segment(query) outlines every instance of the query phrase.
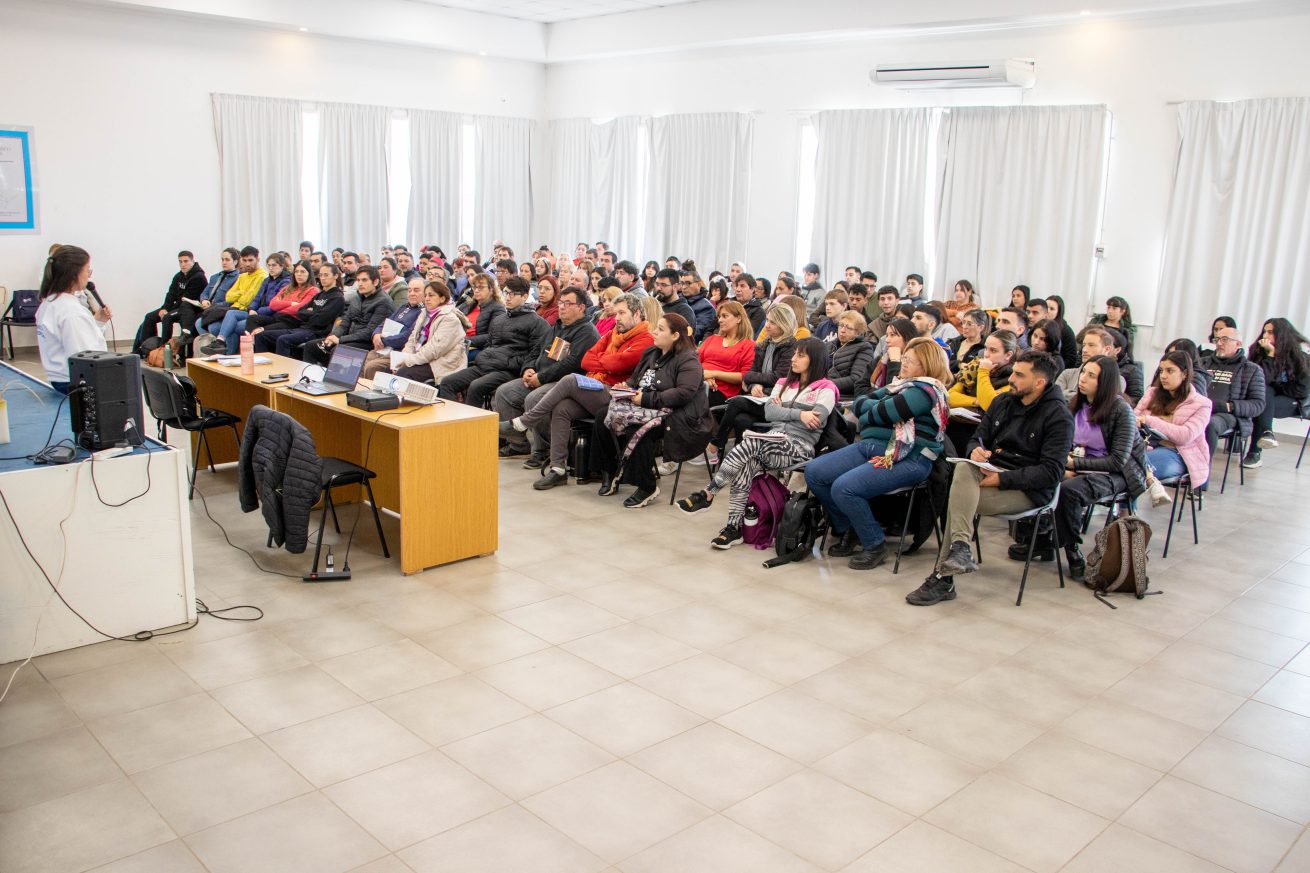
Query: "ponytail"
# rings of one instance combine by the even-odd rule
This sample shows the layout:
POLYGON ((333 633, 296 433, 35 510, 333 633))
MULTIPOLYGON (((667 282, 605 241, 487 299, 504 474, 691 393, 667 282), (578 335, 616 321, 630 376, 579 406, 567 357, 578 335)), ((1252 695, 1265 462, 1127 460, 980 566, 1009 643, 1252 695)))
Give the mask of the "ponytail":
POLYGON ((90 260, 89 252, 79 247, 70 245, 63 245, 56 248, 46 260, 39 292, 39 299, 44 300, 61 293, 74 291, 78 276, 90 260))

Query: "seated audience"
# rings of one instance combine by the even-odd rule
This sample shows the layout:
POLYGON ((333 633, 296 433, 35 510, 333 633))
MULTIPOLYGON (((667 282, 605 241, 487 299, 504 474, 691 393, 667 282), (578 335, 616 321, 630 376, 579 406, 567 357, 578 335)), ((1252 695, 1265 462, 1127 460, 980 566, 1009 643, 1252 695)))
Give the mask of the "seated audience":
POLYGON ((805 265, 802 271, 802 281, 799 291, 805 302, 807 312, 811 314, 823 311, 823 303, 827 295, 820 281, 820 266, 814 263, 810 263, 805 265))
POLYGON ((742 541, 742 527, 752 481, 762 473, 781 470, 812 459, 828 418, 837 406, 838 398, 836 387, 826 377, 828 352, 824 344, 814 337, 797 342, 787 377, 775 384, 763 408, 768 429, 749 431, 724 458, 704 490, 695 492, 677 503, 684 513, 694 514, 708 509, 720 491, 729 488, 727 523, 710 544, 716 549, 726 549, 742 541))
POLYGON ((439 397, 446 400, 461 399, 467 405, 479 407, 488 402, 500 386, 520 375, 527 364, 537 359, 548 341, 552 328, 530 307, 528 282, 518 275, 511 275, 504 284, 506 314, 491 329, 489 340, 469 366, 442 379, 438 392, 439 397))
POLYGON ((397 260, 393 257, 382 257, 376 267, 381 294, 386 296, 391 300, 393 309, 403 305, 408 295, 408 279, 400 272, 397 260))
POLYGON ((944 304, 946 320, 961 333, 963 333, 963 317, 968 313, 978 308, 975 291, 971 282, 965 278, 955 282, 951 299, 944 304))
POLYGON ((996 328, 1010 331, 1015 335, 1019 350, 1025 350, 1030 348, 1030 339, 1026 311, 1019 307, 1011 307, 1000 310, 997 314, 995 321, 996 328))
POLYGON ((866 339, 866 322, 860 313, 847 310, 839 315, 836 343, 830 346, 831 360, 828 377, 836 386, 840 397, 849 398, 867 390, 874 365, 874 345, 866 339))
POLYGON ((1049 318, 1049 312, 1046 299, 1039 296, 1032 296, 1025 308, 1026 319, 1031 331, 1039 323, 1049 318))
POLYGON ((731 436, 740 441, 746 430, 765 419, 761 403, 750 398, 765 398, 779 380, 784 379, 791 370, 790 362, 797 341, 794 336, 796 325, 794 310, 787 306, 774 306, 767 314, 763 331, 765 337, 756 344, 750 369, 744 374, 742 381, 742 394, 729 399, 712 441, 713 446, 721 454, 731 436))
POLYGON ((390 316, 374 329, 371 340, 372 348, 365 361, 362 373, 363 378, 372 378, 378 371, 392 372, 391 361, 393 351, 401 351, 406 346, 420 315, 425 310, 426 282, 422 279, 416 278, 409 281, 406 304, 392 312, 390 316), (392 331, 387 337, 382 334, 392 331))
POLYGON ((506 308, 501 298, 500 288, 488 273, 476 273, 469 282, 472 290, 472 305, 466 314, 470 326, 465 333, 468 339, 469 359, 471 362, 480 350, 490 342, 493 330, 506 315, 506 308))
POLYGON ((295 311, 277 313, 267 326, 258 326, 248 331, 253 335, 257 352, 274 352, 279 355, 301 359, 304 344, 315 344, 329 334, 338 318, 345 310, 345 298, 337 283, 340 273, 339 269, 329 262, 319 268, 319 291, 295 311))
POLYGON ((1111 341, 1111 349, 1110 354, 1114 356, 1125 384, 1124 395, 1131 405, 1135 405, 1140 399, 1144 391, 1144 373, 1141 365, 1132 359, 1129 341, 1117 330, 1113 328, 1104 328, 1111 341))
POLYGON ((565 375, 532 408, 527 408, 523 415, 500 423, 500 435, 508 440, 516 439, 514 431, 525 435, 530 428, 536 431, 537 445, 548 445, 549 468, 532 486, 537 490, 544 490, 567 483, 567 461, 573 422, 598 415, 608 406, 610 395, 604 388, 622 383, 629 378, 645 350, 653 344, 654 339, 644 315, 643 299, 633 294, 622 294, 613 303, 615 326, 599 338, 583 356, 581 364, 585 377, 565 375))
POLYGON ((825 506, 837 540, 827 551, 830 557, 849 557, 849 567, 859 570, 874 569, 886 559, 885 535, 869 504, 873 498, 923 482, 930 475, 934 461, 942 452, 947 406, 947 386, 951 379, 944 350, 929 338, 919 337, 910 341, 902 355, 899 379, 856 400, 853 409, 859 423, 860 441, 812 460, 804 471, 807 484, 825 506))
POLYGON ((755 357, 756 347, 751 340, 750 327, 744 308, 735 301, 729 300, 721 304, 718 310, 718 332, 705 340, 698 352, 709 394, 710 406, 720 406, 742 392, 745 374, 750 370, 755 357))
POLYGON ((948 341, 948 349, 952 373, 958 373, 962 365, 975 360, 982 354, 985 348, 985 338, 990 332, 990 318, 984 310, 972 309, 962 314, 959 319, 961 336, 948 341))
POLYGON ((756 281, 752 275, 742 272, 733 282, 734 299, 744 307, 752 327, 752 334, 757 336, 763 328, 765 321, 765 310, 760 300, 755 299, 756 281))
POLYGON ((1273 318, 1264 322, 1260 339, 1250 348, 1250 361, 1261 368, 1265 383, 1265 406, 1261 413, 1255 417, 1252 443, 1243 462, 1243 467, 1252 468, 1261 466, 1262 448, 1275 448, 1278 444, 1273 432, 1273 419, 1299 415, 1310 399, 1310 357, 1306 351, 1308 340, 1285 318, 1273 318))
POLYGON ((656 444, 662 437, 662 455, 666 462, 678 463, 700 455, 709 438, 712 422, 703 385, 704 377, 693 342, 690 322, 674 312, 662 315, 653 333, 653 344, 645 350, 627 381, 614 389, 631 389, 632 393, 614 394, 605 414, 596 416, 592 434, 592 456, 602 478, 599 495, 615 495, 622 484, 635 486, 634 492, 622 503, 627 509, 647 506, 660 495, 655 464, 656 444))
MULTIPOLYGON (((1091 326, 1083 331, 1079 340, 1081 347, 1079 360, 1089 360, 1094 357, 1105 356, 1116 358, 1114 343, 1109 331, 1101 327, 1091 326)), ((1078 392, 1078 384, 1081 377, 1081 368, 1077 366, 1063 369, 1056 382, 1066 397, 1074 397, 1078 392)), ((1120 375, 1120 389, 1122 393, 1126 386, 1122 372, 1120 375)))
POLYGON ((230 307, 219 326, 218 336, 223 343, 223 351, 229 355, 237 354, 239 350, 240 336, 245 332, 248 319, 251 315, 271 315, 273 311, 271 307, 272 300, 290 285, 292 271, 289 255, 282 252, 274 252, 266 261, 267 275, 261 287, 247 308, 230 307))
POLYGON ((1008 308, 1016 309, 1026 314, 1026 309, 1031 296, 1031 291, 1028 285, 1015 285, 1012 290, 1010 303, 1008 308))
POLYGON ((537 302, 536 314, 553 327, 559 318, 559 282, 554 276, 547 274, 536 280, 537 302))
POLYGON ((1201 393, 1208 396, 1211 377, 1209 371, 1204 368, 1199 348, 1192 340, 1185 338, 1180 338, 1171 342, 1166 348, 1166 353, 1180 351, 1188 355, 1191 361, 1193 369, 1192 379, 1195 389, 1201 393))
POLYGON ((1210 335, 1208 336, 1209 348, 1202 347, 1200 350, 1203 360, 1214 354, 1216 350, 1216 336, 1219 330, 1224 327, 1228 327, 1237 328, 1237 324, 1234 318, 1230 316, 1219 316, 1213 321, 1210 335))
POLYGON ((1250 437, 1254 428, 1254 419, 1263 412, 1266 402, 1264 373, 1260 366, 1247 359, 1238 328, 1224 326, 1215 333, 1216 352, 1204 361, 1211 378, 1207 397, 1212 409, 1204 432, 1209 457, 1215 456, 1219 438, 1237 428, 1244 438, 1250 437))
POLYGON ((1066 319, 1066 305, 1061 295, 1050 295, 1046 299, 1050 313, 1049 317, 1058 324, 1061 338, 1060 345, 1065 368, 1076 368, 1080 362, 1080 350, 1079 341, 1066 319))
POLYGON ((603 336, 613 329, 616 321, 613 307, 614 303, 622 294, 616 283, 612 286, 605 288, 599 294, 599 305, 596 315, 595 325, 599 334, 603 336))
POLYGON ((835 290, 826 294, 820 311, 824 317, 814 326, 813 335, 827 343, 835 343, 838 330, 838 319, 841 314, 848 311, 849 297, 845 291, 835 290))
MULTIPOLYGON (((267 277, 267 273, 259 266, 259 250, 253 246, 246 246, 241 250, 238 265, 239 275, 222 297, 201 298, 201 312, 195 323, 196 334, 208 333, 217 338, 224 317, 231 308, 247 310, 267 277)), ((204 350, 211 354, 223 350, 216 340, 204 350)))
POLYGON ((623 260, 614 265, 610 272, 619 284, 620 290, 624 293, 635 294, 639 296, 646 296, 646 291, 640 279, 638 269, 631 261, 623 260))
POLYGON ((1132 349, 1136 336, 1136 327, 1132 320, 1130 307, 1125 298, 1118 296, 1112 296, 1106 300, 1106 313, 1093 315, 1089 322, 1089 326, 1093 324, 1119 331, 1126 341, 1125 349, 1132 358, 1132 349))
POLYGON ((1192 489, 1203 489, 1209 479, 1211 452, 1207 444, 1206 432, 1212 413, 1211 402, 1192 387, 1190 358, 1183 352, 1171 352, 1161 360, 1152 383, 1135 409, 1138 424, 1147 430, 1147 461, 1156 482, 1152 486, 1152 501, 1168 500, 1161 483, 1188 473, 1192 489))
POLYGON ((931 303, 924 303, 916 306, 911 319, 915 324, 921 336, 926 336, 936 341, 945 349, 949 340, 959 336, 959 332, 950 323, 945 321, 941 310, 931 303))
POLYGON ((923 293, 923 279, 921 275, 912 273, 906 277, 904 294, 902 296, 902 300, 917 306, 926 301, 926 297, 923 293))
POLYGON ((131 350, 132 354, 139 354, 141 345, 146 338, 156 336, 161 323, 167 325, 162 338, 166 341, 172 337, 172 327, 175 323, 184 298, 198 300, 205 290, 207 281, 204 271, 196 261, 192 252, 184 250, 178 253, 179 270, 172 279, 163 301, 157 309, 146 313, 135 336, 131 350))
MULTIPOLYGON (((600 338, 596 328, 586 316, 585 292, 576 288, 566 288, 558 297, 559 316, 536 359, 525 363, 519 378, 508 381, 496 390, 492 405, 502 421, 510 420, 533 408, 559 380, 568 375, 582 373, 584 356, 600 338)), ((530 431, 522 435, 515 431, 508 435, 500 456, 507 457, 533 452, 524 466, 531 469, 541 468, 547 461, 548 445, 546 440, 536 439, 536 445, 530 444, 535 432, 530 431)))
POLYGON ((356 282, 357 299, 347 304, 345 312, 328 334, 319 343, 309 343, 302 346, 303 359, 311 363, 326 365, 330 359, 334 348, 339 345, 368 350, 372 348, 373 332, 395 311, 391 298, 381 291, 378 268, 368 265, 363 265, 357 269, 356 282))
POLYGON ((1044 318, 1039 320, 1030 322, 1030 329, 1029 333, 1031 346, 1034 350, 1041 351, 1056 357, 1063 367, 1064 361, 1061 332, 1058 325, 1053 320, 1044 318))
POLYGON ((653 284, 654 292, 652 296, 660 305, 663 313, 674 313, 679 315, 689 324, 694 324, 695 315, 691 307, 679 292, 681 277, 677 270, 663 269, 658 272, 653 284))
POLYGON ((971 464, 956 464, 948 502, 946 530, 936 570, 905 600, 914 605, 930 605, 956 597, 954 577, 977 570, 971 547, 974 517, 1020 512, 1048 503, 1062 478, 1073 441, 1074 419, 1055 380, 1061 364, 1044 353, 1029 350, 1019 354, 1010 377, 1011 391, 998 396, 983 416, 977 432, 965 449, 965 456, 976 462, 986 462, 1003 469, 1000 473, 986 473, 971 464))
POLYGON ((716 307, 706 295, 706 290, 699 276, 694 270, 685 269, 681 274, 680 284, 684 298, 693 311, 695 340, 699 344, 718 330, 716 319, 716 307))
POLYGON ((981 412, 988 410, 998 395, 1010 390, 1009 379, 1013 364, 1020 352, 1015 335, 1011 331, 1002 329, 993 332, 984 340, 982 353, 972 361, 960 367, 958 377, 950 387, 949 404, 951 408, 972 409, 981 412))
POLYGON ((870 387, 883 387, 894 381, 898 376, 903 349, 913 339, 919 336, 918 330, 914 322, 907 318, 896 318, 888 327, 886 332, 875 349, 875 365, 869 381, 870 387))
POLYGON ((236 248, 229 247, 222 250, 220 257, 220 270, 209 277, 206 287, 197 298, 184 297, 179 304, 175 315, 166 315, 161 322, 162 335, 166 338, 172 337, 174 323, 181 327, 182 349, 188 348, 191 340, 196 334, 196 323, 206 307, 214 301, 225 301, 227 293, 240 275, 238 264, 241 254, 236 248), (195 304, 189 301, 195 299, 195 304))

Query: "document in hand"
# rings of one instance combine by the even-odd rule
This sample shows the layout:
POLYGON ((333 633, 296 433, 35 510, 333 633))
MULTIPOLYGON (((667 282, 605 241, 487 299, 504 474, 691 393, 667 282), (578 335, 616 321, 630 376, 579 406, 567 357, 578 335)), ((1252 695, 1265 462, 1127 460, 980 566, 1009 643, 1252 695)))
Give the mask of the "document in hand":
POLYGON ((989 473, 997 473, 1006 472, 1004 469, 987 462, 981 462, 966 458, 947 458, 948 462, 956 464, 963 463, 969 464, 989 473))
POLYGON ((743 433, 743 440, 747 439, 760 440, 768 442, 785 442, 787 439, 786 435, 779 430, 760 431, 748 430, 743 433))
POLYGON ((612 398, 618 399, 625 398, 630 398, 636 396, 637 392, 630 388, 622 388, 616 386, 608 388, 612 398))
POLYGON ((597 391, 602 390, 606 387, 604 383, 596 379, 586 376, 578 375, 576 378, 576 384, 578 388, 590 391, 597 391))
POLYGON ((403 323, 390 318, 384 320, 381 332, 381 336, 385 339, 395 336, 405 330, 405 326, 403 323))
POLYGON ((981 414, 975 409, 964 407, 958 407, 950 409, 950 418, 960 420, 976 423, 981 423, 981 414))

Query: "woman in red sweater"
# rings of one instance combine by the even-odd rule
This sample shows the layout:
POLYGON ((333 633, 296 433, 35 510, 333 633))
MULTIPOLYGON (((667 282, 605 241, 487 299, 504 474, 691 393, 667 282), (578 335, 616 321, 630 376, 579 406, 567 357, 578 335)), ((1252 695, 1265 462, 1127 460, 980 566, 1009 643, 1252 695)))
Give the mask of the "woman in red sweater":
POLYGON ((754 360, 755 346, 751 334, 751 324, 743 306, 735 301, 726 301, 719 306, 717 313, 719 332, 707 338, 699 348, 699 358, 703 369, 711 406, 723 405, 730 398, 740 394, 744 374, 749 370, 754 360))

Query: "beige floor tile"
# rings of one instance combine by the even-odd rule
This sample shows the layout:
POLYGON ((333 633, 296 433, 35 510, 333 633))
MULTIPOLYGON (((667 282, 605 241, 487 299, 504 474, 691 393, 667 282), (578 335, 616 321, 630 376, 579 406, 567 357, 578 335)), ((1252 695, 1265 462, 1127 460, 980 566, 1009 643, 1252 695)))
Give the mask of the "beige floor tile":
POLYGON ((825 606, 778 626, 778 630, 839 652, 849 657, 857 657, 904 634, 903 629, 864 611, 852 610, 839 606, 825 606))
POLYGON ((623 862, 620 866, 624 873, 668 873, 673 870, 682 873, 818 873, 819 868, 743 827, 721 816, 713 816, 623 862))
POLYGON ((980 655, 931 636, 921 630, 903 636, 873 650, 861 659, 880 670, 891 672, 945 690, 965 681, 1003 658, 999 656, 980 655), (950 669, 943 669, 943 665, 950 665, 950 669))
POLYGON ((315 793, 290 800, 188 837, 186 842, 212 873, 343 873, 386 854, 385 849, 322 795, 315 793))
POLYGON ((410 639, 404 639, 321 661, 318 666, 365 700, 376 700, 456 676, 462 672, 459 668, 410 639))
POLYGON ((81 721, 50 683, 43 681, 33 681, 29 683, 15 683, 4 700, 4 717, 0 719, 0 748, 38 738, 78 725, 81 721))
POLYGON ((1301 827, 1287 820, 1179 779, 1165 777, 1119 819, 1121 824, 1239 873, 1253 873, 1271 870, 1300 833, 1301 827))
MULTIPOLYGON (((588 555, 586 560, 577 562, 553 560, 531 563, 520 568, 520 572, 555 588, 566 591, 573 591, 628 577, 631 572, 626 568, 603 562, 588 555)), ((609 518, 613 515, 612 511, 598 512, 598 517, 609 518)), ((550 551, 557 553, 557 544, 553 543, 550 551)), ((596 492, 592 488, 591 497, 596 492)))
POLYGON ((824 869, 835 870, 849 863, 912 821, 912 817, 824 775, 810 771, 801 771, 725 810, 724 815, 824 869))
POLYGON ((440 746, 525 716, 531 712, 528 708, 473 676, 460 676, 375 702, 377 708, 432 745, 440 746))
POLYGON ((926 821, 1039 873, 1054 873, 1110 824, 1106 819, 1000 776, 988 774, 971 784, 925 816, 926 821))
POLYGON ((625 683, 605 689, 545 711, 545 715, 617 756, 623 757, 701 724, 705 719, 631 683, 625 683))
POLYGON ((460 577, 442 585, 442 590, 460 597, 489 613, 496 613, 559 596, 560 590, 512 570, 503 570, 491 574, 460 577))
POLYGON ((1173 642, 1172 638, 1147 629, 1118 621, 1106 610, 1101 613, 1090 613, 1055 632, 1053 639, 1073 644, 1076 651, 1091 650, 1105 656, 1141 664, 1156 656, 1173 642))
POLYGON ((840 652, 796 635, 771 629, 758 632, 716 650, 714 654, 724 660, 785 685, 792 684, 845 661, 848 657, 840 652))
POLYGON ((175 840, 137 854, 95 869, 90 873, 206 873, 205 869, 184 842, 175 840))
POLYGON ((1243 698, 1225 691, 1177 677, 1160 667, 1149 665, 1138 670, 1111 688, 1105 695, 1108 699, 1129 704, 1207 732, 1211 731, 1225 720, 1243 702, 1243 698))
POLYGON ((467 671, 473 671, 550 647, 549 643, 495 616, 486 616, 433 631, 416 638, 417 642, 451 663, 467 671))
POLYGON ((1301 837, 1287 853, 1278 867, 1275 873, 1296 873, 1310 869, 1310 831, 1303 831, 1301 837))
POLYGON ((276 626, 275 633, 280 640, 305 658, 315 662, 398 640, 402 635, 397 631, 353 609, 276 626))
POLYGON ((629 762, 710 808, 721 810, 800 770, 802 765, 715 723, 708 723, 673 737, 628 757, 629 762))
POLYGON ((478 677, 535 710, 542 710, 584 696, 622 681, 619 677, 559 648, 552 648, 517 658, 479 671, 478 677))
POLYGON ((52 680, 51 684, 78 716, 87 721, 143 708, 196 693, 202 690, 191 678, 168 659, 156 653, 146 653, 136 658, 52 680))
POLYGON ((1086 703, 1090 695, 1080 692, 1065 681, 1022 664, 1015 660, 1010 660, 984 670, 957 687, 951 695, 1045 727, 1058 723, 1086 703))
POLYGON ((123 663, 153 652, 153 647, 132 641, 115 640, 106 641, 40 656, 33 659, 29 667, 35 669, 48 680, 52 680, 91 670, 123 663))
POLYGON ((1089 695, 1099 694, 1127 676, 1143 663, 1101 651, 1091 651, 1083 644, 1055 636, 1047 636, 1007 659, 1005 664, 1019 664, 1035 671, 1055 678, 1076 692, 1089 695))
POLYGON ((263 735, 264 742, 315 786, 322 787, 430 750, 429 745, 372 706, 363 705, 263 735))
POLYGON ((1110 700, 1098 699, 1088 704, 1061 723, 1060 730, 1073 738, 1160 771, 1167 771, 1204 739, 1206 732, 1135 707, 1110 700), (1125 737, 1132 737, 1131 742, 1125 742, 1125 737))
POLYGON ((70 870, 79 871, 132 855, 174 839, 174 833, 129 780, 124 779, 0 815, 0 868, 8 873, 63 873, 70 870))
POLYGON ((810 764, 865 735, 873 729, 873 725, 842 710, 792 690, 783 690, 720 717, 717 721, 732 730, 797 761, 810 764))
POLYGON ((983 769, 897 733, 880 729, 816 763, 813 768, 914 816, 921 816, 975 779, 983 769))
POLYGON ((1241 597, 1219 612, 1217 617, 1304 641, 1310 641, 1310 612, 1290 608, 1254 598, 1241 597))
POLYGON ((364 701, 315 665, 306 665, 286 671, 224 687, 213 692, 213 697, 255 734, 276 730, 349 708, 364 701))
POLYGON ((1128 828, 1114 824, 1094 840, 1063 869, 1062 873, 1122 873, 1129 870, 1149 870, 1153 873, 1225 873, 1223 868, 1128 828))
POLYGON ((311 791, 313 787, 259 740, 254 738, 136 774, 131 779, 176 832, 184 836, 311 791))
POLYGON ((1210 736, 1173 769, 1172 775, 1305 825, 1310 822, 1310 768, 1225 738, 1210 736))
POLYGON ((1287 664, 1286 669, 1293 671, 1302 675, 1310 675, 1310 646, 1307 646, 1301 653, 1287 664))
POLYGON ((605 860, 614 863, 637 853, 709 816, 710 810, 625 762, 619 761, 543 792, 523 802, 525 807, 565 834, 605 860))
POLYGON ((122 779, 122 771, 86 728, 79 726, 56 732, 43 737, 0 749, 0 813, 40 803, 95 786, 122 779))
POLYGON ((1006 759, 1041 733, 1041 728, 1013 717, 952 695, 948 695, 930 700, 889 724, 887 728, 981 767, 991 767, 1006 759))
POLYGON ((1303 716, 1256 701, 1247 701, 1222 725, 1216 730, 1216 734, 1276 755, 1306 766, 1310 766, 1310 717, 1303 716))
POLYGON ((324 789, 327 797, 393 852, 508 805, 512 801, 437 750, 370 772, 324 789))
POLYGON ((1305 646, 1303 641, 1215 616, 1208 620, 1187 635, 1187 640, 1281 668, 1305 646))
POLYGON ((713 605, 729 610, 757 623, 768 625, 789 621, 821 608, 822 602, 809 597, 765 584, 749 584, 727 591, 712 600, 713 605))
POLYGON ((829 703, 876 724, 882 724, 903 715, 939 693, 937 688, 919 681, 883 670, 864 659, 853 659, 821 672, 795 685, 796 690, 829 703))
POLYGON ((954 614, 924 627, 923 634, 929 637, 944 640, 957 647, 992 657, 1008 657, 1028 647, 1043 636, 1038 632, 987 618, 981 615, 965 612, 954 614))
POLYGON ((502 612, 501 617, 524 630, 554 644, 560 644, 580 637, 623 624, 625 619, 573 595, 565 594, 550 599, 502 612))
POLYGON ((418 873, 596 873, 606 867, 605 862, 519 806, 510 806, 428 839, 399 852, 406 864, 418 873))
POLYGON ((1274 677, 1254 695, 1254 699, 1300 715, 1310 717, 1310 677, 1287 671, 1283 671, 1274 677))
POLYGON ((1260 582, 1245 593, 1246 597, 1300 610, 1306 612, 1310 612, 1310 586, 1300 585, 1271 578, 1260 582))
POLYGON ((603 749, 541 715, 532 715, 441 747, 443 752, 491 785, 517 801, 612 762, 615 758, 603 749))
POLYGON ((632 621, 653 616, 688 603, 691 598, 688 594, 660 585, 635 579, 625 579, 578 590, 577 596, 610 612, 632 621))
POLYGON ((88 728, 125 771, 130 774, 175 761, 248 738, 252 734, 207 694, 198 694, 135 711, 88 722, 88 728))
POLYGON ((635 678, 634 683, 707 718, 717 717, 775 692, 782 687, 778 683, 709 654, 703 654, 635 678))
POLYGON ((694 602, 689 604, 644 618, 639 623, 643 625, 694 647, 707 651, 745 637, 761 629, 761 625, 731 611, 702 602, 694 602))
POLYGON ((1106 818, 1115 819, 1163 776, 1161 772, 1074 739, 1057 731, 1052 731, 1038 738, 1000 765, 995 772, 1106 818))
POLYGON ((1226 652, 1182 640, 1172 645, 1153 660, 1151 665, 1160 667, 1172 674, 1242 696, 1250 696, 1277 672, 1276 668, 1226 652))
POLYGON ((193 645, 181 646, 166 650, 166 654, 200 686, 210 690, 305 664, 307 660, 268 631, 243 634, 193 645))
POLYGON ((1023 867, 919 819, 883 842, 849 866, 842 869, 841 873, 926 873, 930 871, 965 871, 969 873, 1026 873, 1023 867))
POLYGON ((389 855, 368 864, 353 869, 350 873, 412 873, 412 869, 394 855, 389 855))
POLYGON ((630 623, 602 631, 562 644, 562 648, 610 672, 628 679, 658 669, 699 654, 699 650, 638 624, 630 623))
POLYGON ((363 610, 373 618, 406 636, 411 637, 486 615, 484 611, 465 600, 445 591, 428 589, 423 591, 385 599, 367 605, 363 610))

